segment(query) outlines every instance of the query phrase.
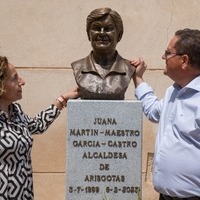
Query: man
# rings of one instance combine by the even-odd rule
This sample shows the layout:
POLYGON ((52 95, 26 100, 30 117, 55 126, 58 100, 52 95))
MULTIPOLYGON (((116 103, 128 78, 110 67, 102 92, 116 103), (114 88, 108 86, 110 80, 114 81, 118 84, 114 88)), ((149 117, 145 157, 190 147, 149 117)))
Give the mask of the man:
POLYGON ((151 121, 159 124, 155 147, 154 169, 153 176, 153 183, 156 191, 160 193, 160 200, 177 200, 181 199, 188 200, 200 200, 200 30, 185 29, 177 31, 167 47, 167 49, 162 57, 166 63, 164 74, 170 77, 174 82, 174 84, 168 88, 163 99, 159 101, 155 95, 152 89, 143 79, 143 73, 145 72, 146 66, 143 60, 132 61, 132 65, 136 67, 136 72, 133 78, 136 89, 135 93, 137 98, 143 102, 143 109, 145 114, 151 121))
POLYGON ((72 66, 76 82, 79 88, 79 93, 81 98, 84 99, 123 100, 125 92, 129 84, 135 69, 131 65, 129 61, 121 57, 116 50, 117 43, 121 40, 123 33, 123 23, 121 18, 119 14, 115 11, 109 8, 101 8, 93 10, 88 16, 87 19, 87 35, 93 49, 89 56, 80 60, 73 62, 72 66))

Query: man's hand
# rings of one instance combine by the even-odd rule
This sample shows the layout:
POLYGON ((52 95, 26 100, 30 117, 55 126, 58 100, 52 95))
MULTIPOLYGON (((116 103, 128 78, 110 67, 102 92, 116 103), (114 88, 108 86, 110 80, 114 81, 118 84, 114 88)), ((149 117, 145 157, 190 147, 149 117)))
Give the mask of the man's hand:
POLYGON ((134 60, 130 61, 131 65, 133 65, 136 69, 134 74, 133 75, 133 80, 136 88, 141 82, 144 82, 143 77, 143 75, 147 67, 147 66, 142 58, 137 59, 139 60, 134 60))

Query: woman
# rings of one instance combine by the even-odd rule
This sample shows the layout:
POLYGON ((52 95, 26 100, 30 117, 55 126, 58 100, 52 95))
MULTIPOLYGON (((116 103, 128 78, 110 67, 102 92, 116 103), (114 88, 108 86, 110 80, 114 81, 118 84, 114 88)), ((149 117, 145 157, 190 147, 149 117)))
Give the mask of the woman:
POLYGON ((55 119, 59 116, 60 112, 66 105, 69 98, 77 98, 78 94, 77 90, 72 91, 64 94, 59 97, 55 101, 50 107, 40 113, 34 118, 30 117, 23 112, 19 104, 14 102, 22 98, 22 88, 25 84, 24 80, 19 76, 14 66, 8 62, 7 58, 0 56, 0 194, 1 200, 15 199, 32 200, 33 198, 33 181, 32 177, 31 154, 31 149, 33 140, 31 135, 44 132, 55 119))
POLYGON ((130 63, 130 61, 121 57, 118 53, 116 49, 117 44, 121 40, 123 33, 123 23, 120 15, 115 11, 109 8, 100 8, 94 10, 88 15, 87 20, 87 32, 88 38, 91 43, 92 49, 91 53, 86 57, 77 61, 76 61, 71 64, 78 87, 79 87, 81 100, 82 99, 113 100, 123 100, 125 97, 125 93, 127 89, 135 69, 130 63))

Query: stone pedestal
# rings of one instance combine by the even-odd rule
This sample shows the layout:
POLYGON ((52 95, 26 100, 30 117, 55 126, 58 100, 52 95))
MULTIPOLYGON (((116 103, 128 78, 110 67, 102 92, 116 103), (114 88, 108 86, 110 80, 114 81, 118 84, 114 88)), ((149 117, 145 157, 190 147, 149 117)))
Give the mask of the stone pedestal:
POLYGON ((142 128, 142 103, 139 101, 126 101, 128 100, 120 101, 86 100, 68 100, 68 120, 67 143, 67 169, 66 196, 66 200, 139 200, 141 193, 141 163, 142 157, 141 150, 142 128))

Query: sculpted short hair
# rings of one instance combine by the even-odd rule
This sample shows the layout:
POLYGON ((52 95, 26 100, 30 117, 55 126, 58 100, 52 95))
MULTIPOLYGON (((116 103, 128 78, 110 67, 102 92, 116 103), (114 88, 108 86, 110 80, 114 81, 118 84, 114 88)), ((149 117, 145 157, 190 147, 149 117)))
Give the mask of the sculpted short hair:
POLYGON ((0 56, 0 98, 4 91, 4 81, 6 77, 6 69, 8 66, 8 61, 7 57, 0 56))
POLYGON ((89 39, 89 32, 91 25, 94 21, 97 21, 105 17, 110 16, 113 21, 118 32, 118 43, 121 39, 123 34, 123 22, 120 15, 115 11, 110 8, 106 7, 104 8, 99 8, 92 11, 88 16, 86 22, 87 23, 86 28, 87 33, 89 39))
POLYGON ((200 69, 200 32, 199 30, 186 28, 186 29, 176 31, 175 34, 179 39, 176 43, 175 46, 177 53, 184 54, 188 55, 190 62, 192 66, 200 69))

